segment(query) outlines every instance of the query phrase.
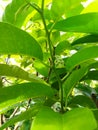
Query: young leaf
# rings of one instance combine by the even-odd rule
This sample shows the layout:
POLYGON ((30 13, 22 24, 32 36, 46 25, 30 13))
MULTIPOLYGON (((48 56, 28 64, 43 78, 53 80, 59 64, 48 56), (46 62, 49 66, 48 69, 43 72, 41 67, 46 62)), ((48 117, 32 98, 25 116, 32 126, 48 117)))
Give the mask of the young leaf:
POLYGON ((17 28, 11 25, 6 23, 0 22, 0 54, 12 54, 27 55, 37 58, 42 60, 43 58, 43 56, 42 51, 40 46, 34 38, 24 31, 17 28))
POLYGON ((86 13, 88 14, 83 14, 67 18, 68 19, 62 20, 58 22, 54 25, 54 29, 56 29, 60 31, 69 32, 75 32, 90 33, 98 33, 98 23, 97 25, 98 17, 98 13, 86 13))
POLYGON ((85 126, 85 129, 87 130, 94 130, 97 126, 96 121, 93 114, 90 109, 86 108, 79 108, 71 110, 64 114, 60 114, 55 112, 49 108, 47 107, 45 108, 43 108, 38 114, 34 120, 31 127, 31 130, 50 130, 48 129, 57 130, 83 130, 85 126))
POLYGON ((4 112, 6 109, 7 108, 20 102, 26 100, 30 98, 34 98, 44 96, 53 96, 53 90, 48 85, 36 82, 31 82, 33 83, 25 83, 19 84, 4 88, 0 88, 0 113, 4 112))
POLYGON ((70 70, 74 68, 76 66, 81 64, 82 63, 90 60, 98 57, 98 46, 93 46, 91 47, 90 47, 82 49, 76 53, 72 55, 72 56, 67 59, 66 64, 66 69, 70 70))

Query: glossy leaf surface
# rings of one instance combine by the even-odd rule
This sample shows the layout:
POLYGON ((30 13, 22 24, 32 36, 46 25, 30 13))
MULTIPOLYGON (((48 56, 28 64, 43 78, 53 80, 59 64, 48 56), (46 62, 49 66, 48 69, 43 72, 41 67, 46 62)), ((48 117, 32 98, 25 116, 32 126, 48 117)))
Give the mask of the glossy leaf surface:
POLYGON ((31 130, 40 130, 38 129, 43 130, 49 129, 58 130, 73 130, 71 129, 78 130, 83 130, 85 125, 85 129, 88 130, 94 130, 97 126, 97 125, 92 112, 87 108, 80 108, 72 110, 64 114, 60 114, 55 112, 49 108, 45 108, 41 110, 36 117, 33 123, 32 124, 31 130), (77 124, 79 125, 76 125, 77 124))
POLYGON ((97 25, 98 17, 98 13, 86 13, 88 14, 83 14, 71 17, 64 20, 62 20, 56 23, 54 27, 54 29, 56 29, 60 31, 69 32, 75 32, 90 33, 98 33, 98 23, 97 25))

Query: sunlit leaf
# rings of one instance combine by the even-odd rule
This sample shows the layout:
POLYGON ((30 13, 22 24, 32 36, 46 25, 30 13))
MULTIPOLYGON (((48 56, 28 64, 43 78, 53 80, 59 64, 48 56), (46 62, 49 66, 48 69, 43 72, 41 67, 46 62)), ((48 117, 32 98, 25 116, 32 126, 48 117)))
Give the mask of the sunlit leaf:
POLYGON ((62 20, 56 23, 54 27, 54 29, 56 29, 60 31, 69 32, 75 32, 90 33, 98 33, 98 23, 97 25, 98 17, 98 13, 86 13, 88 14, 83 14, 71 17, 64 20, 62 20))
POLYGON ((65 16, 69 17, 79 14, 83 9, 84 8, 82 4, 80 3, 87 0, 69 0, 71 1, 67 0, 65 2, 65 16))
POLYGON ((19 67, 15 65, 14 65, 0 64, 0 76, 9 76, 22 79, 24 80, 33 81, 37 81, 38 82, 43 80, 40 79, 36 76, 27 72, 19 67))
MULTIPOLYGON (((21 27, 24 22, 24 21, 29 13, 31 12, 33 8, 30 8, 30 7, 26 2, 25 0, 17 0, 19 1, 15 0, 11 0, 13 1, 9 4, 7 6, 4 12, 3 17, 4 18, 2 18, 4 22, 10 23, 15 25, 16 26, 21 27)), ((31 0, 27 0, 29 1, 31 0)))
POLYGON ((94 0, 85 8, 84 9, 81 13, 85 13, 94 12, 98 12, 98 0, 94 0))
POLYGON ((42 51, 40 46, 34 38, 24 31, 17 28, 11 25, 6 23, 0 22, 0 54, 12 54, 25 55, 29 55, 29 56, 37 58, 42 59, 43 57, 42 51))
POLYGON ((61 16, 63 13, 64 15, 65 8, 65 4, 66 0, 60 0, 62 1, 57 0, 59 1, 52 0, 51 13, 52 17, 54 20, 58 20, 61 16), (59 10, 59 11, 58 12, 58 10, 59 10))
POLYGON ((56 112, 55 112, 49 108, 43 108, 38 114, 32 124, 31 130, 40 130, 38 129, 43 130, 49 129, 58 130, 70 130, 74 129, 75 130, 83 130, 85 125, 85 129, 88 130, 94 130, 97 126, 96 122, 94 118, 93 114, 90 109, 86 108, 79 108, 69 111, 68 112, 64 114, 60 114, 56 112))

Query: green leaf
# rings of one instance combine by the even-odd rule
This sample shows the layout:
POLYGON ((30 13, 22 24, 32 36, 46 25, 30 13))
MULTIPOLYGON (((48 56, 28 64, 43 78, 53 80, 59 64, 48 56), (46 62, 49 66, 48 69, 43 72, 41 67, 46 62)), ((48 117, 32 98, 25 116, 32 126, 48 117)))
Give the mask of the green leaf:
POLYGON ((38 73, 39 72, 41 75, 45 76, 48 76, 49 72, 49 66, 44 64, 37 60, 35 60, 34 63, 34 67, 38 73))
POLYGON ((83 78, 83 80, 98 80, 98 70, 91 70, 93 71, 89 71, 83 78))
POLYGON ((71 45, 74 45, 86 43, 97 43, 98 41, 98 35, 97 35, 91 34, 93 35, 88 35, 80 38, 74 41, 73 41, 71 45))
POLYGON ((79 91, 80 92, 84 95, 90 97, 91 97, 92 90, 93 91, 95 90, 89 86, 91 85, 84 84, 82 83, 78 83, 76 87, 77 91, 78 89, 79 91))
POLYGON ((82 63, 86 62, 90 60, 98 57, 98 46, 93 46, 91 47, 90 47, 82 49, 76 53, 72 55, 72 56, 68 58, 65 64, 66 64, 66 69, 70 70, 74 68, 76 66, 81 64, 82 63))
MULTIPOLYGON (((11 0, 13 1, 9 4, 7 6, 4 11, 4 13, 2 19, 3 21, 9 23, 13 24, 18 27, 21 27, 25 21, 25 20, 29 14, 33 12, 34 9, 27 3, 26 0, 18 0, 19 1, 15 0, 11 0)), ((39 0, 33 0, 34 3, 35 1, 37 4, 39 0)), ((30 0, 27 0, 28 2, 32 1, 30 0)))
POLYGON ((26 111, 21 113, 22 114, 17 115, 14 117, 8 120, 6 120, 8 121, 4 123, 0 128, 0 130, 3 130, 4 128, 8 128, 7 127, 12 125, 18 122, 25 120, 27 120, 35 116, 38 112, 41 107, 40 105, 36 105, 34 106, 32 107, 34 108, 31 108, 26 111))
POLYGON ((11 106, 16 104, 22 101, 26 100, 30 98, 34 98, 38 97, 47 96, 49 97, 50 95, 50 97, 54 95, 52 94, 54 94, 52 89, 48 85, 36 82, 31 82, 33 83, 25 83, 19 84, 4 88, 0 88, 0 113, 4 112, 7 109, 5 108, 11 107, 11 106))
POLYGON ((30 120, 26 120, 25 122, 24 120, 20 127, 20 130, 30 130, 31 122, 30 120))
POLYGON ((84 95, 78 95, 74 97, 73 97, 71 101, 69 102, 68 106, 70 107, 79 105, 79 106, 91 108, 96 108, 96 106, 92 99, 84 95))
POLYGON ((58 56, 59 55, 65 51, 67 49, 71 48, 71 47, 68 41, 64 41, 60 42, 56 47, 55 52, 58 56))
POLYGON ((51 36, 51 41, 54 46, 58 43, 58 40, 59 42, 61 38, 60 33, 59 31, 52 31, 51 36))
POLYGON ((13 54, 26 55, 37 58, 42 60, 43 56, 42 51, 40 46, 34 38, 24 31, 17 28, 11 25, 6 23, 0 22, 0 54, 13 54))
POLYGON ((98 70, 98 61, 97 61, 93 62, 93 63, 89 65, 89 69, 94 69, 98 70))
POLYGON ((74 5, 69 6, 69 9, 67 6, 66 11, 66 16, 69 17, 77 15, 81 13, 81 12, 84 8, 82 4, 80 3, 78 4, 77 4, 73 6, 74 5))
POLYGON ((98 12, 98 1, 96 0, 94 0, 85 8, 84 9, 82 12, 83 13, 94 12, 98 12))
POLYGON ((57 0, 59 1, 52 0, 51 12, 51 16, 52 16, 54 20, 56 20, 60 18, 63 13, 64 15, 65 7, 66 2, 65 4, 66 0, 60 0, 62 1, 57 0), (59 10, 59 11, 58 12, 58 10, 59 10))
POLYGON ((74 70, 69 76, 63 83, 64 95, 64 96, 67 101, 67 98, 71 93, 76 84, 78 83, 85 74, 86 72, 86 67, 83 67, 77 70, 74 70))
POLYGON ((98 17, 98 13, 86 13, 88 14, 83 14, 71 17, 64 20, 62 20, 58 22, 54 25, 54 29, 56 29, 60 31, 69 32, 74 32, 89 33, 98 33, 98 23, 97 25, 98 17))
POLYGON ((97 126, 96 121, 93 114, 90 109, 86 108, 79 108, 66 112, 68 113, 62 114, 55 112, 49 108, 43 108, 38 114, 34 120, 31 127, 31 130, 50 130, 48 129, 55 130, 73 130, 71 129, 76 130, 83 130, 85 126, 85 130, 94 130, 97 126))
POLYGON ((15 65, 14 65, 0 64, 0 76, 9 76, 19 78, 25 80, 31 81, 35 81, 40 82, 41 81, 42 83, 42 80, 36 76, 27 72, 19 67, 15 65))
POLYGON ((86 0, 69 0, 71 1, 67 0, 66 1, 66 2, 64 6, 65 6, 65 16, 69 17, 72 16, 79 14, 84 8, 82 4, 80 3, 86 0))
POLYGON ((16 1, 18 0, 13 0, 10 4, 9 3, 5 9, 2 19, 4 22, 7 22, 15 25, 19 27, 21 27, 23 22, 24 22, 25 19, 29 12, 28 9, 29 11, 29 7, 25 0, 20 0, 16 1))
MULTIPOLYGON (((95 118, 97 122, 97 126, 98 124, 98 109, 94 109, 93 111, 95 118)), ((98 130, 97 128, 96 130, 98 130)))

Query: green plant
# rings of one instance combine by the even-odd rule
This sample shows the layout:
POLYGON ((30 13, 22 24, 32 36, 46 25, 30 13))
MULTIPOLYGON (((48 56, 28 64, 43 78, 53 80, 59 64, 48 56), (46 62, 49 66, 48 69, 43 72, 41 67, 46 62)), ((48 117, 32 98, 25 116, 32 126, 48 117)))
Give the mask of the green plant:
POLYGON ((96 0, 85 8, 81 2, 87 1, 85 0, 71 0, 73 1, 65 0, 60 1, 58 0, 12 0, 12 2, 7 6, 5 10, 2 18, 2 22, 0 22, 0 62, 1 60, 0 69, 0 103, 1 125, 0 130, 9 127, 10 129, 29 130, 44 130, 48 129, 59 130, 84 130, 97 130, 98 120, 98 87, 97 83, 92 85, 93 80, 97 81, 98 79, 98 35, 98 15, 96 5, 93 13, 92 9, 94 4, 98 4, 96 0), (11 56, 16 60, 16 64, 10 63, 11 56), (4 62, 4 58, 6 58, 6 65, 4 62), (21 122, 18 125, 17 122, 21 122))

